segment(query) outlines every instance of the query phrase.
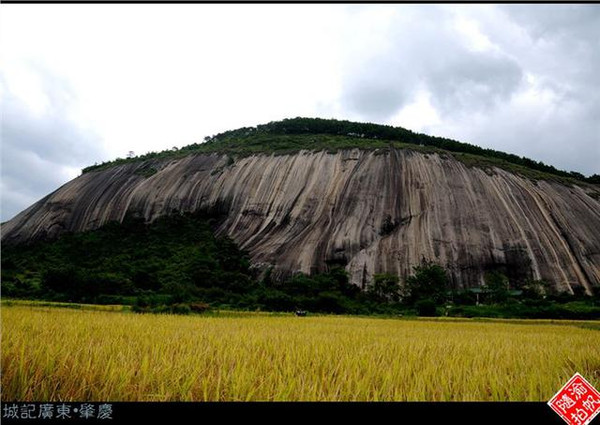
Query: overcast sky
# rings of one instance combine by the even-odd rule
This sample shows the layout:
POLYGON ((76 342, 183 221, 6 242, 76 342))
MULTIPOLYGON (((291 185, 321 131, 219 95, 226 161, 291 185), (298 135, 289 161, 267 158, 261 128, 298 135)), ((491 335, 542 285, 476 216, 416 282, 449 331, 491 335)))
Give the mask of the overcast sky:
POLYGON ((299 116, 346 119, 390 124, 530 157, 561 168, 589 174, 600 173, 600 5, 265 5, 152 4, 136 5, 81 4, 27 5, 4 5, 0 17, 0 93, 2 105, 1 220, 6 220, 77 175, 82 167, 114 158, 190 144, 221 131, 299 116))

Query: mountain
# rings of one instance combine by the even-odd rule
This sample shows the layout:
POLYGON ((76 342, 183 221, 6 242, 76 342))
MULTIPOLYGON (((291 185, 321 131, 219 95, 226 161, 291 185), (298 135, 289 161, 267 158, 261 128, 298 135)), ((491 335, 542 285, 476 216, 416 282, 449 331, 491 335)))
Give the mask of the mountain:
POLYGON ((347 268, 351 282, 365 288, 377 273, 392 273, 404 278, 425 258, 445 267, 455 287, 481 286, 486 272, 500 271, 512 280, 545 279, 559 291, 593 293, 600 285, 600 186, 577 173, 568 173, 531 160, 446 139, 432 137, 393 127, 337 121, 300 118, 226 132, 206 139, 205 143, 89 167, 79 176, 25 210, 2 226, 2 244, 17 245, 41 239, 54 239, 67 232, 82 232, 131 217, 151 222, 162 216, 195 211, 217 219, 216 234, 229 236, 249 253, 254 268, 270 270, 275 279, 298 272, 313 273, 322 272, 337 264, 347 268))

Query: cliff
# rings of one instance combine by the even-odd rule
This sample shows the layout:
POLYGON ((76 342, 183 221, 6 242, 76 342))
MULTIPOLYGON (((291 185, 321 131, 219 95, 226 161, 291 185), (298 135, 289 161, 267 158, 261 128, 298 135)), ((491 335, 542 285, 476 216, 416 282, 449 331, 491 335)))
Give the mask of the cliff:
POLYGON ((550 180, 533 180, 496 167, 484 169, 468 166, 449 155, 409 149, 385 148, 375 150, 341 149, 336 153, 301 151, 287 155, 257 154, 237 156, 215 153, 192 154, 177 158, 162 158, 126 163, 85 173, 36 203, 5 224, 2 229, 2 243, 12 244, 97 228, 112 220, 122 221, 127 215, 153 220, 159 216, 176 212, 202 211, 220 216, 218 232, 230 236, 249 252, 256 267, 273 265, 275 274, 322 271, 333 264, 345 265, 354 284, 366 286, 374 273, 387 272, 405 276, 425 257, 446 267, 457 287, 479 286, 486 271, 499 270, 514 279, 546 279, 565 292, 581 288, 591 295, 600 285, 600 187, 586 183, 568 184, 550 180))

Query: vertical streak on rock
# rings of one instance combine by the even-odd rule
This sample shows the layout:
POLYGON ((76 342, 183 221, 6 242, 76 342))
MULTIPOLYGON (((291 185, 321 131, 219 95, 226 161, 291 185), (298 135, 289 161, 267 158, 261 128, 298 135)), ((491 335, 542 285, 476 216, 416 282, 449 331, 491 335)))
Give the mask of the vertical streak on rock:
MULTIPOLYGON (((577 257, 574 253, 573 249, 559 221, 553 213, 546 198, 541 193, 537 192, 537 196, 540 202, 545 207, 542 211, 547 222, 554 233, 558 242, 563 246, 565 254, 568 256, 572 267, 578 278, 580 283, 588 294, 591 295, 592 291, 587 277, 577 257)), ((573 292, 572 286, 567 281, 567 283, 572 294, 573 292)))
MULTIPOLYGON (((534 255, 529 239, 526 234, 516 217, 514 213, 512 208, 508 205, 506 192, 509 191, 508 185, 506 184, 503 185, 505 189, 501 189, 498 185, 498 180, 494 180, 492 186, 495 192, 502 203, 508 216, 513 224, 517 228, 522 240, 527 246, 527 252, 533 257, 534 255)), ((573 291, 569 283, 569 280, 566 274, 560 269, 559 271, 562 277, 562 281, 566 284, 571 294, 573 291)), ((557 261, 559 260, 557 255, 556 257, 556 251, 552 251, 555 255, 557 261)), ((541 210, 542 214, 545 211, 541 210)))
POLYGON ((275 265, 274 275, 299 271, 310 272, 326 270, 328 261, 346 265, 355 284, 367 284, 374 273, 393 272, 404 278, 423 257, 436 261, 449 268, 457 285, 467 286, 480 284, 486 267, 510 266, 511 248, 522 246, 530 258, 533 277, 554 280, 558 289, 573 291, 573 286, 581 286, 589 293, 600 285, 600 202, 588 195, 598 191, 593 185, 573 187, 549 181, 532 182, 503 170, 470 168, 447 155, 392 149, 375 151, 340 150, 336 154, 303 151, 293 155, 254 155, 230 161, 227 155, 192 155, 182 158, 122 164, 109 169, 87 173, 71 181, 3 225, 2 243, 17 243, 35 239, 56 237, 63 232, 94 229, 111 220, 122 220, 129 214, 141 217, 150 222, 162 215, 178 212, 206 211, 220 215, 218 232, 232 237, 249 252, 254 262, 275 265), (382 222, 389 215, 394 227, 382 233, 382 222), (151 167, 157 171, 148 177, 144 172, 151 167))

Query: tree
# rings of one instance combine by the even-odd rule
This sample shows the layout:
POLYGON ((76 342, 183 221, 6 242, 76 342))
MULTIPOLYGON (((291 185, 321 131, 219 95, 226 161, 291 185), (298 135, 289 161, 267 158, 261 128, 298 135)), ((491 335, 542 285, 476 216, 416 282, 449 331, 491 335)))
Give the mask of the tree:
POLYGON ((342 267, 334 267, 326 274, 333 283, 332 289, 339 292, 345 296, 354 296, 360 292, 360 288, 356 285, 351 284, 349 279, 349 275, 347 271, 342 267))
POLYGON ((578 172, 573 171, 569 172, 570 176, 578 180, 586 180, 586 177, 582 174, 578 172))
POLYGON ((430 299, 437 305, 441 305, 446 301, 449 281, 446 271, 442 267, 424 259, 419 266, 414 267, 414 274, 406 279, 407 284, 408 300, 413 303, 419 300, 430 299))
POLYGON ((504 302, 508 298, 509 292, 509 279, 503 274, 497 271, 496 271, 486 273, 484 277, 485 285, 489 292, 489 300, 492 302, 499 303, 504 302))
POLYGON ((59 293, 71 294, 73 292, 78 290, 79 280, 79 275, 80 273, 78 269, 70 265, 63 265, 65 266, 53 267, 43 271, 41 284, 43 289, 59 293))
POLYGON ((372 285, 368 289, 368 293, 374 298, 379 301, 388 302, 398 302, 400 298, 400 289, 398 276, 390 274, 375 274, 372 285))
POLYGON ((587 178, 587 181, 591 183, 600 184, 600 175, 596 174, 593 175, 587 178))
POLYGON ((328 291, 324 292, 320 292, 315 301, 315 309, 322 312, 338 314, 342 313, 346 310, 344 304, 344 297, 338 292, 331 292, 328 291))
POLYGON ((521 287, 523 292, 523 296, 527 298, 537 299, 545 297, 547 293, 549 288, 551 287, 550 283, 544 280, 538 280, 528 279, 521 287))
POLYGON ((429 299, 421 299, 423 300, 418 300, 415 304, 418 316, 432 317, 437 316, 436 304, 433 300, 429 299))

